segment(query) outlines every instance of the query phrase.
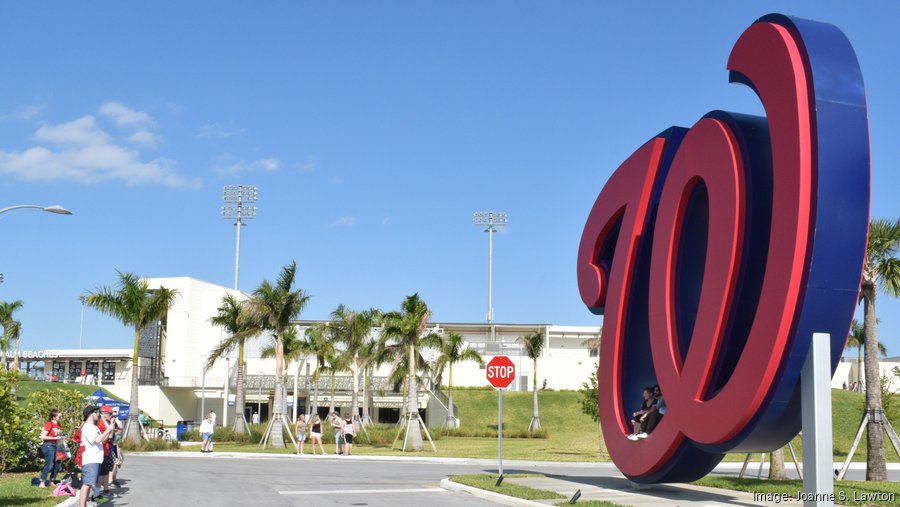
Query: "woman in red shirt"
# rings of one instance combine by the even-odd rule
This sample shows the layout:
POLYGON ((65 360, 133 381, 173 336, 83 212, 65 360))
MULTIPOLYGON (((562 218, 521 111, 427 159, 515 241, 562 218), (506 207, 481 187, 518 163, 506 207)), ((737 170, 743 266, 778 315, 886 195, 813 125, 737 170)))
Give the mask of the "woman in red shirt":
POLYGON ((55 481, 61 465, 56 460, 57 443, 65 438, 59 423, 61 418, 61 414, 59 410, 53 409, 50 413, 48 420, 43 427, 40 436, 42 441, 41 450, 45 463, 40 476, 40 487, 46 487, 48 480, 48 473, 50 481, 55 481))

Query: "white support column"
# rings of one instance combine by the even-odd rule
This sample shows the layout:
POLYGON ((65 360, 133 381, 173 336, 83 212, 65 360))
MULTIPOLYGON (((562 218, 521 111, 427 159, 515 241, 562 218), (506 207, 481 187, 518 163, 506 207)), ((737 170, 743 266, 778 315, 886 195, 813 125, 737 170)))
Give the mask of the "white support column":
POLYGON ((834 503, 832 423, 831 398, 830 335, 825 333, 815 333, 801 375, 802 423, 803 458, 803 486, 804 506, 832 507, 834 503))
POLYGON ((230 376, 230 357, 226 356, 226 366, 225 375, 224 394, 222 414, 222 427, 228 427, 228 419, 229 405, 228 407, 230 376))

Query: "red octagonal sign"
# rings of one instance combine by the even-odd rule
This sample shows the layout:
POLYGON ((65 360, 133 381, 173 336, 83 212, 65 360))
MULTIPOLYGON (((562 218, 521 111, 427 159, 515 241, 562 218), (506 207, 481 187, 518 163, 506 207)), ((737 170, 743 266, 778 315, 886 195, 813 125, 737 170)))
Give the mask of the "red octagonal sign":
POLYGON ((506 356, 496 356, 486 365, 486 375, 487 379, 492 386, 499 389, 508 387, 513 381, 515 377, 515 364, 506 356))

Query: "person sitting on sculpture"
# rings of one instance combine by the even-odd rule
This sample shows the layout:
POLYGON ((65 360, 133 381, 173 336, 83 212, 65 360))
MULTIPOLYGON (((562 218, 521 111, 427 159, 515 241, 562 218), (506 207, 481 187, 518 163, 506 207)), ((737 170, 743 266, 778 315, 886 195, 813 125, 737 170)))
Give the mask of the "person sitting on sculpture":
POLYGON ((646 424, 651 408, 655 407, 656 403, 656 399, 653 395, 653 389, 646 386, 643 390, 643 401, 639 411, 633 413, 632 421, 633 429, 633 433, 627 437, 630 440, 636 440, 647 437, 646 428, 646 424))
POLYGON ((667 407, 661 392, 659 385, 654 385, 652 389, 654 398, 656 402, 650 409, 646 417, 646 421, 643 425, 643 432, 647 435, 651 434, 666 413, 667 407))

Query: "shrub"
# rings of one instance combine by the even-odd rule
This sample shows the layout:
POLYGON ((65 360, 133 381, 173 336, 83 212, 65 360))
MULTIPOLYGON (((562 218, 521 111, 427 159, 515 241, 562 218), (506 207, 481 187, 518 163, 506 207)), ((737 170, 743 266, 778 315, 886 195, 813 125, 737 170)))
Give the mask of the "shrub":
MULTIPOLYGON (((498 434, 496 425, 483 428, 436 429, 435 432, 444 436, 461 437, 490 438, 497 438, 498 434)), ((546 427, 530 433, 527 429, 510 430, 506 428, 506 423, 504 423, 503 438, 530 438, 545 439, 550 437, 546 427)))
POLYGON ((0 383, 0 414, 4 415, 0 419, 0 474, 9 470, 28 468, 29 456, 35 455, 36 443, 29 441, 29 430, 27 414, 16 404, 15 397, 12 393, 13 382, 8 381, 4 378, 0 383))

